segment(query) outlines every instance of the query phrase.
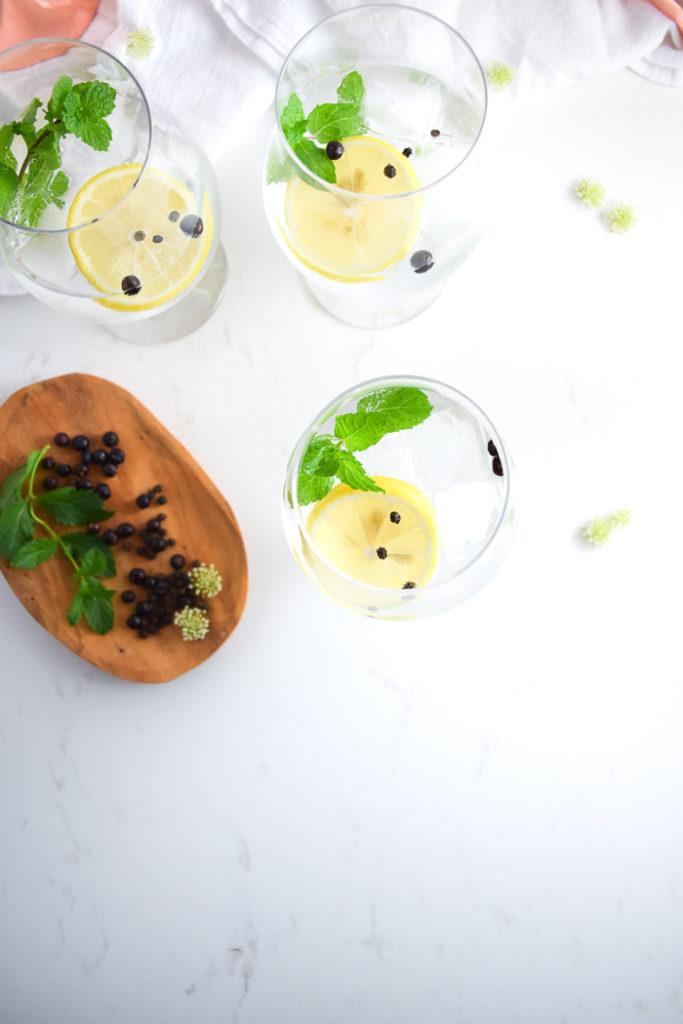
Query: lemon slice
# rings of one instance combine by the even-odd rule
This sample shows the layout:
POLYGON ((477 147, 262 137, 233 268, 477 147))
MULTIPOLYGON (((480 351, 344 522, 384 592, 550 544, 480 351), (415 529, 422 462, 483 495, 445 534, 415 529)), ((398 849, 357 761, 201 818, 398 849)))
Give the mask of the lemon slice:
POLYGON ((202 268, 210 251, 213 229, 210 206, 206 199, 199 218, 193 197, 187 187, 157 168, 146 168, 141 177, 142 164, 125 164, 105 170, 85 183, 75 197, 69 211, 66 226, 88 225, 70 233, 69 243, 78 268, 90 283, 108 297, 97 300, 102 304, 116 310, 139 311, 153 309, 164 304, 187 288, 202 268))
POLYGON ((308 520, 308 529, 312 544, 325 559, 348 576, 370 586, 391 589, 408 589, 424 585, 432 575, 436 566, 438 545, 435 513, 426 496, 413 485, 393 478, 378 476, 371 479, 387 493, 355 490, 344 484, 338 484, 314 508, 308 520))
POLYGON ((422 194, 404 195, 420 188, 419 178, 409 160, 391 145, 372 136, 354 136, 343 140, 344 153, 335 163, 337 189, 314 188, 299 177, 290 179, 285 196, 286 241, 298 259, 308 267, 327 277, 344 282, 365 280, 398 262, 410 248, 420 228, 423 200, 422 194), (394 168, 392 177, 385 174, 385 168, 394 168))

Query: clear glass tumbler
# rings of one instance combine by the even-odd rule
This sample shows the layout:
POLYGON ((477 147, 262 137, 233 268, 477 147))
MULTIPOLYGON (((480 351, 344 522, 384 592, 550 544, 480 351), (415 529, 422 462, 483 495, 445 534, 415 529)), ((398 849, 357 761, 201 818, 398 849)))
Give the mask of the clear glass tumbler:
POLYGON ((189 139, 166 111, 151 108, 137 80, 121 62, 96 46, 71 40, 42 39, 20 44, 0 54, 0 247, 9 268, 29 292, 53 308, 108 327, 116 334, 135 342, 165 341, 184 336, 208 319, 223 291, 226 273, 225 257, 219 240, 221 217, 217 186, 211 165, 199 146, 189 139))
POLYGON ((396 4, 359 6, 331 16, 308 32, 290 52, 279 75, 275 103, 276 122, 265 159, 264 199, 269 225, 283 252, 304 277, 318 301, 335 317, 359 327, 383 327, 406 321, 424 310, 438 295, 448 278, 473 250, 483 234, 486 186, 475 148, 483 128, 487 105, 486 81, 480 63, 466 40, 445 22, 425 12, 396 4))
POLYGON ((468 397, 448 385, 424 377, 394 377, 372 379, 343 393, 323 409, 300 437, 288 462, 282 502, 283 523, 289 546, 303 570, 324 592, 352 610, 377 618, 402 619, 442 612, 469 598, 494 575, 510 547, 516 525, 512 462, 501 436, 484 412, 468 397))

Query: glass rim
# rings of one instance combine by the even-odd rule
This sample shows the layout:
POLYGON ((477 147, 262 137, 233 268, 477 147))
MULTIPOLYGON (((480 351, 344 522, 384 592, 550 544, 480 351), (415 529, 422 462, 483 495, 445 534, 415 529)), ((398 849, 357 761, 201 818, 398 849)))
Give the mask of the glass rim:
POLYGON ((300 45, 325 24, 337 19, 370 11, 393 10, 405 11, 423 18, 428 18, 442 26, 451 35, 455 36, 469 52, 479 73, 483 89, 484 102, 477 134, 463 157, 443 174, 427 184, 406 192, 389 195, 362 194, 365 200, 390 201, 419 195, 426 192, 445 181, 461 167, 474 151, 481 136, 487 116, 488 104, 488 88, 484 71, 481 62, 471 45, 459 31, 438 16, 409 5, 388 3, 376 3, 364 4, 332 13, 317 23, 304 33, 287 53, 277 78, 274 103, 276 126, 282 143, 285 147, 289 158, 302 170, 304 177, 308 177, 327 190, 344 196, 348 195, 348 191, 335 184, 326 181, 308 168, 296 155, 286 139, 282 128, 278 106, 281 86, 287 66, 300 45))
MULTIPOLYGON (((147 120, 147 139, 144 156, 140 165, 140 171, 135 181, 128 191, 112 206, 97 217, 70 227, 50 228, 31 227, 0 216, 0 223, 15 230, 37 235, 51 236, 68 235, 102 220, 128 198, 141 179, 146 169, 151 151, 153 127, 150 106, 145 93, 139 81, 127 65, 108 51, 90 42, 62 37, 37 37, 16 44, 0 52, 0 62, 8 55, 16 51, 40 44, 66 44, 66 50, 76 47, 96 51, 102 54, 120 67, 134 84, 142 100, 147 120)), ((8 71, 19 71, 23 68, 15 68, 8 71)), ((0 76, 4 73, 0 67, 0 76)))
MULTIPOLYGON (((429 581, 414 594, 413 598, 451 586, 454 581, 462 577, 483 557, 499 534, 509 509, 511 497, 511 463, 502 437, 486 413, 476 402, 463 392, 440 380, 411 374, 399 375, 388 375, 372 378, 346 389, 329 402, 302 433, 293 450, 288 462, 285 479, 284 500, 295 514, 297 528, 326 568, 340 579, 361 588, 369 593, 386 594, 388 588, 378 587, 364 583, 345 573, 327 559, 313 541, 302 511, 303 507, 298 500, 298 481, 299 469, 304 452, 317 431, 344 402, 380 387, 401 386, 413 386, 443 394, 476 415, 491 433, 504 469, 503 479, 505 486, 504 498, 497 517, 495 525, 486 541, 468 561, 445 579, 435 582, 429 581)), ((312 509, 315 503, 309 503, 312 509)))

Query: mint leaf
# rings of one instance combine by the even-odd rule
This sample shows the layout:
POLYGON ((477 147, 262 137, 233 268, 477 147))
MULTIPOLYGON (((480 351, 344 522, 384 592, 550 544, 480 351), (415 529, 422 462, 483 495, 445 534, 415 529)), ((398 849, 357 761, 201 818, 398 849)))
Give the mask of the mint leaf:
POLYGON ((298 501, 303 505, 319 500, 327 494, 334 484, 334 479, 339 466, 341 453, 339 446, 335 445, 332 438, 328 435, 319 435, 310 442, 303 456, 297 483, 298 501))
POLYGON ((360 74, 356 71, 352 71, 344 77, 337 90, 337 95, 340 101, 348 102, 359 107, 365 95, 365 88, 363 80, 360 74))
POLYGON ((104 565, 99 571, 89 570, 93 576, 109 577, 114 576, 116 572, 114 556, 110 547, 99 536, 82 531, 62 535, 61 540, 73 558, 79 562, 84 562, 86 556, 92 547, 97 548, 104 558, 104 565))
POLYGON ((0 510, 5 509, 8 505, 21 499, 21 489, 23 484, 30 474, 30 467, 26 464, 13 471, 4 479, 0 488, 0 510))
POLYGON ((301 101, 297 94, 293 93, 289 98, 280 116, 280 121, 284 135, 290 145, 293 146, 302 139, 305 131, 307 121, 301 101))
POLYGON ((91 522, 107 520, 115 513, 104 508, 102 498, 92 491, 78 490, 72 487, 63 487, 50 492, 40 494, 37 499, 39 505, 47 510, 57 522, 67 525, 86 525, 91 522))
POLYGON ((83 610, 88 623, 96 634, 103 635, 110 631, 114 624, 113 598, 115 591, 106 589, 94 579, 88 577, 84 582, 86 586, 83 598, 83 610))
POLYGON ((324 150, 319 147, 310 139, 304 139, 292 147, 293 151, 305 166, 323 180, 332 183, 336 183, 336 174, 333 162, 327 156, 324 150))
POLYGON ((21 547, 33 538, 33 525, 28 504, 22 500, 16 500, 5 507, 0 518, 0 555, 11 561, 21 547))
POLYGON ((16 158, 11 148, 15 136, 14 127, 14 122, 0 127, 0 165, 16 171, 18 166, 16 158))
POLYGON ((86 589, 83 582, 75 594, 72 604, 66 614, 67 622, 74 627, 80 619, 83 612, 85 595, 86 589))
POLYGON ((32 569, 51 558, 56 553, 58 545, 56 539, 50 538, 38 538, 27 542, 18 549, 10 561, 10 565, 17 568, 32 569))
POLYGON ((328 494, 334 483, 334 476, 328 477, 308 474, 302 471, 300 471, 297 483, 297 498, 300 505, 306 505, 320 500, 328 494))
POLYGON ((99 635, 107 633, 113 626, 114 622, 113 598, 115 591, 107 589, 94 578, 86 576, 81 582, 66 616, 70 625, 75 626, 84 613, 89 626, 99 635))
POLYGON ((53 88, 52 94, 47 106, 47 114, 50 120, 62 119, 66 98, 72 90, 73 85, 73 81, 69 76, 65 75, 58 79, 53 88))
POLYGON ((73 576, 79 578, 95 577, 100 575, 106 570, 107 562, 105 555, 97 547, 93 546, 88 549, 77 572, 73 576))
POLYGON ((104 151, 108 149, 112 136, 111 128, 103 118, 113 110, 116 94, 114 89, 106 83, 97 81, 80 83, 72 88, 64 98, 61 118, 67 130, 98 151, 104 151))
POLYGON ((322 143, 337 140, 364 133, 367 129, 365 122, 358 108, 352 103, 345 103, 326 103, 318 105, 313 109, 308 118, 307 130, 322 143))
POLYGON ((397 387, 379 390, 359 400, 356 412, 339 416, 335 420, 335 435, 342 440, 349 451, 356 451, 365 449, 376 443, 388 433, 410 428, 424 421, 430 414, 432 406, 424 392, 416 388, 397 387))
POLYGON ((349 487, 360 490, 385 492, 385 490, 377 485, 367 474, 359 461, 348 451, 340 450, 340 460, 337 472, 338 479, 349 486, 349 487))

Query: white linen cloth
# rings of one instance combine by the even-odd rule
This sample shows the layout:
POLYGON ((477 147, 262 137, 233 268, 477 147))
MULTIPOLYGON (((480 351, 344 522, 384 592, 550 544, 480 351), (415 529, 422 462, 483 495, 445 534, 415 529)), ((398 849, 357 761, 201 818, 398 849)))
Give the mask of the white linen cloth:
MULTIPOLYGON (((289 50, 306 31, 330 13, 355 5, 346 0, 104 0, 83 38, 106 48, 131 68, 152 101, 168 107, 215 161, 243 138, 250 126, 273 102, 277 74, 289 50), (137 57, 128 44, 131 32, 145 28, 155 40, 149 54, 137 57)), ((510 95, 521 104, 578 80, 628 67, 659 83, 683 86, 683 40, 677 25, 648 0, 413 0, 413 5, 443 18, 466 37, 484 65, 502 60, 516 69, 510 95)), ((4 268, 0 266, 0 295, 23 290, 4 268)))

